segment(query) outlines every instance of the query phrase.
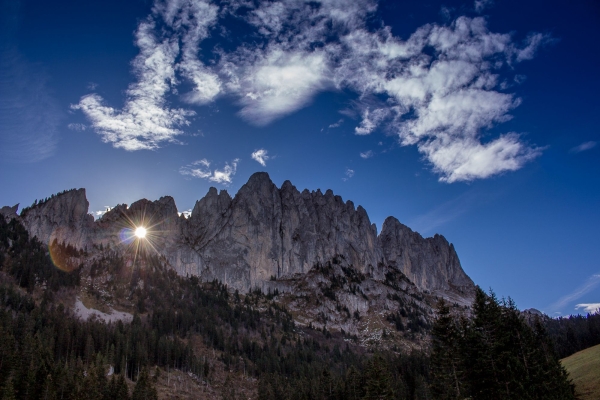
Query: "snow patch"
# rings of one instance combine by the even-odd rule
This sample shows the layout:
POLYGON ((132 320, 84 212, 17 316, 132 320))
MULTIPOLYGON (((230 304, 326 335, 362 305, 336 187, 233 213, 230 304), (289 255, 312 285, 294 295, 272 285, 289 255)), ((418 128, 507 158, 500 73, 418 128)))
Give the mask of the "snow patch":
POLYGON ((86 320, 94 316, 99 319, 103 320, 108 323, 113 322, 120 320, 124 322, 131 322, 133 318, 132 314, 124 312, 120 312, 110 308, 110 313, 105 313, 95 309, 88 308, 84 305, 79 297, 77 297, 74 309, 74 313, 81 319, 86 320))

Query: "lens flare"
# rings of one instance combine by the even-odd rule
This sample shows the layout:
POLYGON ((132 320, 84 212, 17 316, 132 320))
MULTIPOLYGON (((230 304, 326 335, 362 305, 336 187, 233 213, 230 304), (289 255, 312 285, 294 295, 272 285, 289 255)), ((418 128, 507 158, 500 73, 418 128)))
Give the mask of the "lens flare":
POLYGON ((146 237, 147 229, 143 227, 137 227, 135 231, 135 236, 140 239, 142 239, 146 237))

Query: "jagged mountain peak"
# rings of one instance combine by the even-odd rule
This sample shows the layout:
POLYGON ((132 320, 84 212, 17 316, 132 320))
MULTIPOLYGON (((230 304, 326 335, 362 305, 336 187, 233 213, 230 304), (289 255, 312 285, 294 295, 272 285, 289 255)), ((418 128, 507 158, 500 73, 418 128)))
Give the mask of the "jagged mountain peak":
POLYGON ((323 263, 342 255, 349 267, 376 280, 383 281, 390 268, 400 271, 420 290, 438 293, 445 297, 458 298, 460 303, 468 303, 474 284, 462 269, 454 247, 441 235, 426 239, 393 217, 386 218, 379 235, 363 207, 334 194, 332 190, 300 191, 288 180, 278 189, 266 172, 256 172, 233 198, 225 191, 212 187, 204 197, 197 201, 189 219, 179 218, 174 199, 167 195, 155 201, 143 199, 132 204, 117 206, 96 221, 89 215, 85 189, 71 190, 52 197, 22 213, 23 221, 30 233, 46 243, 56 239, 80 248, 93 248, 101 245, 116 249, 123 246, 120 232, 130 224, 144 223, 153 229, 153 249, 158 252, 168 265, 182 275, 196 275, 205 280, 217 279, 235 288, 246 291, 259 287, 265 287, 272 277, 283 278, 306 273, 318 263, 323 263))

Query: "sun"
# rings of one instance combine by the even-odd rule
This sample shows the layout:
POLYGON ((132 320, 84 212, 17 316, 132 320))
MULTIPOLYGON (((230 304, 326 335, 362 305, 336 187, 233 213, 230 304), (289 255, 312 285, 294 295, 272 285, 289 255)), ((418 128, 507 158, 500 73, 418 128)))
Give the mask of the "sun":
POLYGON ((135 231, 135 236, 140 239, 144 239, 147 233, 147 232, 146 228, 142 227, 137 227, 135 231))

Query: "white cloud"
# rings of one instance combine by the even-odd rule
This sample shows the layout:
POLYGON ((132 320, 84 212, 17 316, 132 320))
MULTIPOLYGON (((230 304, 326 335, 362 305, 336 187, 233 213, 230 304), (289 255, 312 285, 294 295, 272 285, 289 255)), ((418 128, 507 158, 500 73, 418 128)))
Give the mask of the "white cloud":
POLYGON ((600 312, 600 303, 581 303, 583 304, 578 304, 575 306, 575 310, 577 310, 581 309, 587 313, 591 314, 598 313, 600 312))
POLYGON ((597 146, 597 142, 593 141, 588 141, 586 142, 582 143, 579 145, 574 147, 569 151, 572 153, 578 153, 589 150, 597 146))
POLYGON ((595 274, 588 278, 584 284, 577 288, 571 293, 562 297, 556 302, 549 306, 550 310, 560 310, 569 304, 577 300, 600 284, 600 274, 595 274))
POLYGON ((355 173, 355 171, 349 168, 347 168, 345 172, 345 177, 341 179, 344 181, 346 181, 353 177, 355 173))
POLYGON ((78 131, 81 132, 81 131, 85 131, 87 127, 86 126, 85 124, 77 123, 71 123, 67 125, 70 130, 78 131))
POLYGON ((523 164, 536 157, 540 154, 541 150, 527 147, 520 142, 517 134, 507 134, 491 142, 484 144, 469 138, 460 141, 455 138, 446 138, 442 136, 418 146, 420 151, 432 162, 435 171, 442 175, 440 180, 450 183, 458 181, 470 181, 476 179, 486 178, 504 171, 513 171, 521 168, 523 164))
POLYGON ((111 210, 111 207, 107 206, 106 205, 104 210, 95 211, 94 213, 95 219, 99 219, 100 218, 109 211, 111 210))
POLYGON ((371 158, 374 154, 372 150, 369 150, 365 152, 361 152, 360 155, 361 158, 366 159, 371 158))
POLYGON ((266 154, 268 154, 268 151, 264 149, 260 149, 255 151, 251 154, 252 159, 253 159, 263 166, 266 166, 266 162, 270 157, 266 154))
POLYGON ((201 159, 179 169, 180 174, 197 178, 206 179, 210 181, 227 185, 231 183, 232 179, 236 172, 238 164, 241 160, 236 158, 230 164, 228 161, 222 169, 215 169, 211 170, 210 167, 211 163, 205 159, 201 159))
POLYGON ((175 138, 183 133, 178 127, 189 124, 187 117, 194 115, 193 111, 181 109, 171 109, 166 106, 165 96, 176 80, 174 64, 179 52, 177 40, 168 39, 160 40, 155 34, 155 23, 150 19, 140 24, 136 33, 136 43, 141 52, 133 61, 134 72, 138 78, 138 82, 131 84, 126 93, 127 99, 123 110, 117 110, 104 104, 103 98, 96 94, 90 94, 82 97, 79 103, 70 107, 83 111, 91 122, 92 126, 101 136, 104 142, 111 143, 116 147, 130 151, 146 149, 156 149, 164 142, 176 142, 175 138))
POLYGON ((210 167, 210 163, 205 157, 204 159, 198 160, 193 162, 191 165, 198 166, 196 165, 201 165, 207 168, 210 167))
POLYGON ((492 0, 475 0, 474 5, 475 11, 478 13, 482 13, 484 9, 485 9, 493 5, 494 1, 492 0))
POLYGON ((181 72, 182 76, 192 82, 194 86, 193 90, 183 95, 183 99, 189 103, 202 105, 213 101, 222 89, 222 84, 218 75, 210 70, 199 60, 197 55, 200 43, 204 39, 209 36, 209 29, 217 22, 218 7, 206 1, 186 0, 188 1, 172 1, 165 3, 158 3, 155 7, 155 12, 161 15, 170 27, 175 29, 181 37, 182 45, 182 59, 177 65, 177 70, 181 72))
POLYGON ((348 60, 336 72, 336 80, 340 86, 348 85, 365 94, 371 93, 387 95, 386 106, 372 111, 370 107, 364 107, 361 124, 354 130, 358 134, 370 134, 387 120, 384 129, 397 134, 402 145, 416 145, 440 176, 440 180, 446 182, 467 181, 489 177, 504 172, 518 169, 541 153, 541 149, 527 146, 516 133, 508 133, 483 144, 481 138, 483 131, 511 118, 509 112, 520 104, 520 98, 495 90, 499 82, 497 70, 503 66, 530 58, 546 37, 532 34, 522 49, 512 43, 510 35, 489 32, 484 19, 460 17, 449 26, 427 25, 420 28, 405 42, 398 40, 386 29, 379 32, 356 31, 341 40, 348 47, 348 60), (427 54, 426 49, 434 50, 427 54))
POLYGON ((550 41, 550 36, 539 33, 535 33, 528 36, 526 43, 526 47, 520 49, 516 49, 516 61, 519 62, 532 59, 534 57, 535 53, 540 46, 544 43, 550 41))
MULTIPOLYGON (((378 5, 373 0, 342 1, 338 0, 249 2, 244 0, 232 0, 218 6, 207 0, 156 0, 152 14, 138 26, 137 41, 140 53, 133 62, 137 81, 129 87, 123 110, 116 110, 104 104, 102 98, 96 94, 85 95, 74 108, 83 110, 104 141, 128 150, 154 149, 166 142, 174 142, 195 113, 191 110, 168 107, 167 94, 176 92, 181 80, 187 80, 194 88, 180 97, 188 103, 196 105, 210 103, 223 93, 233 94, 241 107, 239 115, 254 125, 265 125, 307 106, 319 92, 331 89, 352 91, 359 94, 356 107, 362 118, 354 132, 359 135, 368 135, 379 129, 397 135, 401 146, 416 145, 442 181, 451 182, 479 179, 518 169, 541 153, 541 149, 527 145, 517 134, 510 133, 483 140, 487 130, 511 118, 510 112, 521 103, 516 95, 504 92, 512 81, 522 81, 521 75, 510 78, 499 75, 513 72, 516 63, 531 59, 542 44, 550 40, 547 35, 532 32, 521 45, 515 44, 511 34, 489 32, 485 18, 459 17, 447 25, 428 24, 419 28, 405 40, 394 36, 389 26, 367 24, 378 5), (199 60, 200 46, 224 17, 232 17, 249 23, 254 30, 252 41, 241 42, 229 50, 217 44, 213 50, 218 56, 211 64, 199 60)), ((474 3, 476 11, 481 12, 492 4, 492 0, 479 0, 474 3)), ((341 120, 329 127, 339 127, 341 120)))
POLYGON ((310 53, 297 50, 291 51, 285 51, 279 46, 274 46, 264 54, 244 52, 240 53, 242 57, 236 61, 236 68, 230 65, 227 70, 231 77, 229 88, 240 96, 240 102, 243 107, 240 112, 241 116, 250 122, 260 126, 268 124, 274 120, 304 107, 308 105, 316 93, 327 87, 328 68, 325 53, 317 51, 310 53))
POLYGON ((339 120, 335 123, 329 125, 328 128, 332 129, 333 128, 337 128, 341 126, 344 121, 345 120, 341 119, 339 120))
POLYGON ((371 111, 368 107, 362 112, 362 120, 359 126, 355 128, 355 133, 358 135, 367 135, 373 132, 390 113, 389 109, 378 108, 371 111))
POLYGON ((158 148, 165 142, 177 142, 176 137, 183 134, 180 127, 189 125, 189 117, 195 115, 195 111, 168 107, 166 99, 167 94, 173 90, 178 83, 177 71, 194 84, 194 89, 182 97, 186 102, 197 104, 202 104, 212 101, 220 91, 220 82, 216 74, 207 70, 196 56, 200 41, 208 36, 208 30, 216 21, 217 7, 204 1, 184 0, 173 0, 163 2, 158 0, 153 9, 153 14, 139 24, 136 34, 136 44, 141 51, 133 61, 133 68, 137 81, 128 87, 124 108, 118 110, 104 104, 103 98, 95 93, 83 96, 78 104, 72 105, 73 109, 81 110, 89 119, 94 130, 101 135, 104 142, 129 151, 158 148), (162 18, 170 29, 159 29, 156 22, 162 18))
POLYGON ((182 216, 187 219, 191 217, 192 211, 192 209, 189 209, 178 213, 179 216, 182 216))

